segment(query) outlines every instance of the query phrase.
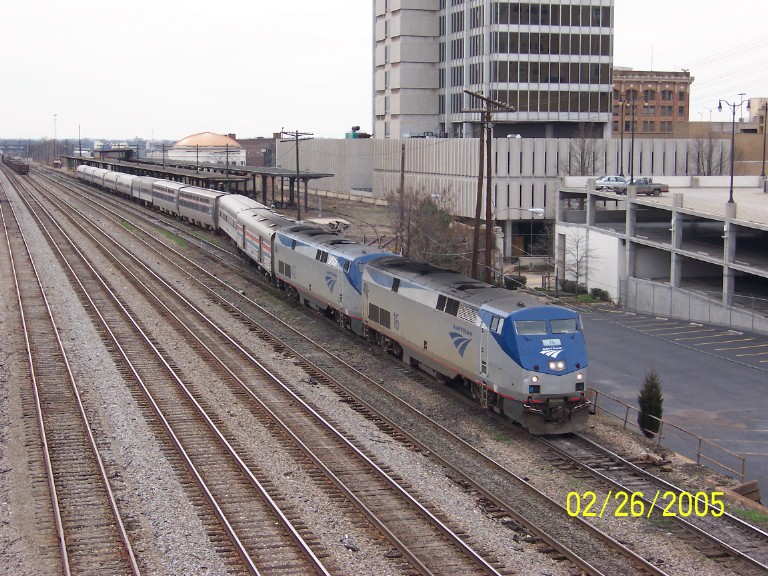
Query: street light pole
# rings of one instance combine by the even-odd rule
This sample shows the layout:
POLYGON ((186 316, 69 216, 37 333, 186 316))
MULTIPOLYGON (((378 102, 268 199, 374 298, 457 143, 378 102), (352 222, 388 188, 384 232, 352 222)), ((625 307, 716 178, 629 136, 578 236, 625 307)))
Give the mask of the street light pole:
MULTIPOLYGON (((733 196, 734 168, 735 156, 735 118, 737 107, 740 112, 745 99, 744 100, 745 93, 739 93, 740 101, 738 102, 734 101, 733 103, 721 99, 718 103, 718 111, 722 113, 722 104, 724 103, 732 110, 732 127, 731 142, 730 175, 729 197, 728 204, 734 203, 733 196)), ((749 101, 747 101, 747 110, 750 109, 749 101)))
POLYGON ((624 176, 623 169, 623 153, 624 131, 624 127, 625 121, 624 117, 626 104, 626 94, 622 94, 619 96, 620 110, 620 171, 619 175, 623 177, 624 176))
POLYGON ((766 150, 766 131, 768 120, 768 101, 764 103, 763 118, 763 132, 764 136, 763 143, 762 166, 761 175, 764 179, 766 175, 765 172, 766 150))
POLYGON ((630 160, 630 184, 634 184, 634 148, 635 132, 636 114, 637 94, 633 91, 630 98, 631 106, 631 137, 630 160))

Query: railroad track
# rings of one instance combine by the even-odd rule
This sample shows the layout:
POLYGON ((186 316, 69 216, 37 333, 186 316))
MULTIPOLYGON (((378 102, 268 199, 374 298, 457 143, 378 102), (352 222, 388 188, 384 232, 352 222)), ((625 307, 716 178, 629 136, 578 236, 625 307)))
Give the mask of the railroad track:
POLYGON ((552 465, 569 473, 584 475, 599 482, 603 490, 592 489, 602 493, 596 502, 609 502, 612 514, 618 503, 625 502, 622 513, 638 516, 661 518, 667 521, 665 529, 675 532, 679 538, 688 542, 705 556, 740 574, 757 575, 768 573, 768 533, 745 522, 725 511, 723 502, 713 504, 710 491, 691 494, 580 435, 568 435, 560 437, 536 438, 551 450, 548 459, 552 465), (614 492, 613 501, 605 492, 605 488, 614 492), (636 505, 632 509, 632 494, 636 505))
MULTIPOLYGON (((319 414, 271 374, 236 341, 227 335, 166 282, 124 250, 105 247, 106 237, 98 242, 100 252, 125 274, 133 289, 150 295, 163 318, 178 326, 192 346, 196 348, 203 363, 217 366, 217 378, 232 387, 234 393, 244 397, 283 432, 281 437, 292 446, 297 446, 347 499, 355 504, 360 511, 419 572, 441 574, 498 574, 493 560, 487 560, 466 542, 466 538, 449 527, 408 492, 406 488, 390 476, 319 414)), ((151 353, 129 351, 138 358, 131 362, 132 371, 141 369, 146 395, 152 402, 159 417, 180 423, 168 429, 177 431, 199 416, 188 411, 178 416, 173 412, 184 403, 195 403, 197 412, 203 412, 203 407, 193 399, 196 395, 193 384, 183 382, 177 370, 171 370, 177 385, 169 394, 167 388, 153 382, 152 375, 158 370, 145 368, 151 353), (183 387, 186 391, 182 394, 176 391, 183 387)), ((215 457, 210 454, 210 445, 229 444, 228 452, 234 453, 236 441, 225 438, 222 430, 221 437, 200 442, 208 451, 192 463, 199 468, 215 457)), ((261 525, 238 508, 239 525, 261 525)), ((210 424, 222 415, 212 414, 205 417, 210 424)), ((198 443, 185 444, 184 449, 190 453, 198 443)), ((151 338, 141 333, 139 338, 151 345, 151 338)), ((196 437, 201 432, 185 432, 184 437, 196 437)), ((217 463, 217 474, 229 478, 219 471, 225 463, 217 463)), ((59 205, 60 210, 69 212, 70 206, 59 205)), ((131 335, 127 334, 119 341, 128 341, 131 335)), ((230 479, 227 490, 233 491, 230 479)), ((204 410, 214 411, 209 404, 204 410)), ((164 363, 172 365, 170 358, 164 363)))
MULTIPOLYGON (((219 522, 218 535, 214 533, 211 538, 218 540, 232 563, 239 557, 241 572, 279 574, 329 574, 297 528, 292 524, 288 514, 283 512, 225 439, 212 420, 186 391, 184 374, 170 363, 159 344, 152 339, 116 293, 92 265, 46 209, 25 194, 28 207, 35 213, 39 225, 57 251, 71 278, 87 301, 93 315, 102 326, 103 332, 123 361, 122 371, 141 388, 144 407, 156 415, 154 427, 162 437, 173 444, 193 485, 197 486, 219 522)), ((134 280, 134 287, 146 289, 138 280, 134 280)))
POLYGON ((80 395, 78 383, 70 367, 69 360, 28 244, 11 203, 3 203, 0 212, 11 259, 11 273, 14 279, 29 367, 34 409, 30 409, 37 421, 51 502, 51 511, 57 537, 59 556, 62 574, 140 574, 139 567, 103 461, 80 395))
MULTIPOLYGON (((465 485, 482 495, 480 505, 491 515, 495 515, 509 522, 510 527, 527 533, 525 537, 541 541, 541 550, 552 557, 565 560, 589 574, 612 574, 619 566, 627 574, 664 574, 661 570, 580 518, 569 518, 563 506, 546 497, 529 484, 470 447, 464 442, 435 422, 427 420, 430 434, 437 434, 445 439, 440 458, 441 463, 452 470, 452 475, 465 485), (484 470, 493 469, 493 480, 485 474, 485 485, 495 487, 489 490, 475 479, 478 473, 468 473, 465 466, 451 463, 450 454, 471 451, 476 462, 483 462, 484 470), (574 524, 579 526, 578 536, 574 538, 574 524), (545 523, 556 536, 541 528, 545 523), (494 496, 497 492, 506 495, 502 497, 494 496), (515 511, 524 510, 524 514, 515 511)), ((241 302, 234 313, 264 340, 271 342, 277 350, 294 355, 311 376, 329 387, 344 388, 328 374, 342 361, 335 356, 327 357, 332 363, 325 368, 317 365, 317 352, 328 353, 251 300, 245 299, 241 291, 231 289, 220 280, 207 274, 203 269, 196 267, 195 272, 188 274, 213 293, 228 292, 226 296, 220 296, 226 303, 236 299, 241 302), (291 337, 276 337, 267 329, 257 323, 243 310, 252 307, 261 308, 261 312, 271 316, 271 321, 291 330, 291 337), (291 347, 301 341, 306 348, 301 353, 291 347), (314 356, 312 363, 306 356, 314 356)), ((382 429, 387 428, 390 434, 419 448, 438 460, 434 444, 428 447, 384 417, 347 388, 342 392, 370 419, 377 421, 382 429)), ((382 394, 389 394, 376 383, 347 364, 344 369, 351 371, 354 379, 360 380, 366 386, 376 386, 382 394)), ((192 265, 178 253, 171 259, 176 262, 184 261, 186 266, 192 265)), ((414 411, 404 407, 411 420, 414 411)))

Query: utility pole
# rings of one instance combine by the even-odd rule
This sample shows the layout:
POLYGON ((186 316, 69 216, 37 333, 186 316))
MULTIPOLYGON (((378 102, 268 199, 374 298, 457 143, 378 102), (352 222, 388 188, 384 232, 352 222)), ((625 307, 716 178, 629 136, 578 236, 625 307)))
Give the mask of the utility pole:
POLYGON ((401 143, 401 150, 400 175, 399 204, 398 237, 400 245, 398 247, 401 254, 407 256, 407 253, 404 254, 404 222, 405 208, 404 204, 405 200, 405 143, 401 143))
MULTIPOLYGON (((297 130, 293 132, 288 132, 284 130, 281 130, 281 134, 292 137, 295 143, 296 165, 296 178, 295 176, 296 187, 297 220, 301 222, 301 206, 300 183, 299 154, 299 142, 305 140, 310 140, 313 134, 300 132, 297 130)), ((305 211, 307 208, 306 204, 307 200, 305 193, 305 211)))
POLYGON ((471 275, 474 280, 478 278, 477 267, 479 256, 480 224, 482 208, 482 188, 484 169, 487 173, 486 179, 485 218, 486 223, 485 240, 485 272, 484 277, 487 284, 492 282, 493 221, 492 214, 492 133, 491 121, 493 112, 501 111, 516 112, 515 108, 506 103, 488 98, 480 94, 465 89, 463 92, 481 100, 485 104, 485 108, 462 110, 462 112, 470 112, 481 113, 481 132, 479 138, 479 158, 477 192, 471 268, 471 275), (483 153, 483 134, 487 129, 485 146, 487 150, 483 153))

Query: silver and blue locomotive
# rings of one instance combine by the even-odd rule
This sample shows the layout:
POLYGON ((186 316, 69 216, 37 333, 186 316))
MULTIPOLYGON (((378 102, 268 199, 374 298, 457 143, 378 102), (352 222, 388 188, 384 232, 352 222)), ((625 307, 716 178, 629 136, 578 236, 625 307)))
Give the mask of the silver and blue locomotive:
POLYGON ((375 341, 406 362, 444 380, 458 382, 467 387, 482 406, 503 413, 535 434, 567 433, 583 429, 588 415, 585 389, 588 361, 579 318, 575 312, 564 307, 542 305, 534 298, 489 285, 422 263, 403 258, 389 257, 368 262, 363 275, 363 313, 367 337, 375 341))

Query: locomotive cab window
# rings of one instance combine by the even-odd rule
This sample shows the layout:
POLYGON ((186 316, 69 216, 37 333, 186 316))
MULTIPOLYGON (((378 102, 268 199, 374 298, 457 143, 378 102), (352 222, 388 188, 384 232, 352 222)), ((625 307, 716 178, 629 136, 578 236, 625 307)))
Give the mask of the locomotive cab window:
POLYGON ((493 316, 491 322, 490 327, 491 331, 501 334, 502 319, 501 318, 497 316, 493 316))
POLYGON ((517 334, 522 335, 538 335, 547 334, 547 330, 546 321, 542 320, 532 320, 528 321, 516 321, 514 323, 517 334))
POLYGON ((550 324, 553 334, 575 333, 578 332, 578 324, 575 318, 565 319, 551 320, 550 324))

